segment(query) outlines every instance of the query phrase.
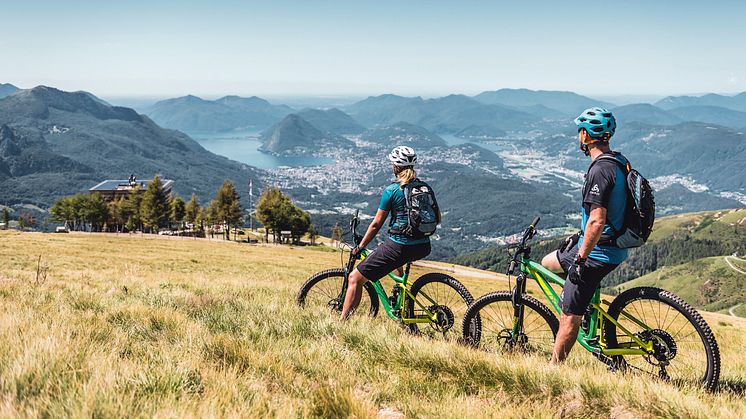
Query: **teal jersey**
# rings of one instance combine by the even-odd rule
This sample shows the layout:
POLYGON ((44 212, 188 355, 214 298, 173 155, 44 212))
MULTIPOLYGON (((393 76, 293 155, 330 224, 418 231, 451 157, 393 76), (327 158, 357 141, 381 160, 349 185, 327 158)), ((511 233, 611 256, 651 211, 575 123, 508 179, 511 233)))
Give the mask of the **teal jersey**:
MULTIPOLYGON (((388 211, 390 219, 389 227, 398 226, 404 226, 408 223, 406 205, 406 199, 403 191, 398 183, 392 183, 383 192, 379 206, 380 210, 388 211)), ((427 243, 430 241, 429 237, 419 239, 415 239, 403 235, 393 234, 389 233, 389 238, 396 243, 403 245, 411 245, 427 243)))
MULTIPOLYGON (((583 192, 583 203, 581 213, 581 229, 584 233, 592 205, 596 205, 606 208, 606 223, 602 234, 611 235, 623 227, 627 198, 626 175, 616 163, 606 160, 601 160, 591 166, 586 176, 583 192)), ((612 264, 619 264, 626 260, 628 255, 628 250, 612 246, 601 246, 597 245, 592 250, 588 257, 597 261, 612 264)), ((615 158, 626 165, 627 161, 621 154, 614 154, 615 158)), ((581 236, 578 246, 582 245, 583 237, 581 236)))

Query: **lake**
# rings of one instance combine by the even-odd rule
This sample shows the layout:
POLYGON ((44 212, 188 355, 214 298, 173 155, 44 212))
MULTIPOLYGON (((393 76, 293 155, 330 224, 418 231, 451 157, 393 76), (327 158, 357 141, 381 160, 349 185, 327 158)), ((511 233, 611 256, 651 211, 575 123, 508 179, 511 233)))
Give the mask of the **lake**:
MULTIPOLYGON (((258 132, 243 132, 239 133, 208 133, 198 134, 194 133, 188 134, 207 150, 216 154, 262 169, 270 169, 285 166, 295 167, 300 166, 314 166, 332 163, 335 159, 327 157, 301 156, 277 156, 259 151, 261 145, 258 132)), ((470 140, 457 137, 453 135, 441 134, 441 138, 445 140, 448 146, 470 143, 470 140)), ((474 143, 494 152, 499 151, 500 147, 494 144, 474 143)))
POLYGON ((281 166, 310 166, 327 164, 333 162, 333 158, 306 156, 277 156, 259 151, 260 144, 258 132, 246 132, 244 133, 200 134, 188 134, 206 149, 211 152, 262 169, 269 169, 281 166))

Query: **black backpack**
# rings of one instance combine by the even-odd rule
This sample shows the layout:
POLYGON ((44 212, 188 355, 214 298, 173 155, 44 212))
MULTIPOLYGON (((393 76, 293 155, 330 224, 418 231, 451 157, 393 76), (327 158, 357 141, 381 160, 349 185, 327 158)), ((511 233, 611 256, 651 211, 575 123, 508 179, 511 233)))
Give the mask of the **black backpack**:
POLYGON ((397 226, 393 225, 396 217, 392 216, 391 220, 392 226, 388 231, 392 234, 402 235, 413 238, 421 238, 428 237, 435 233, 438 222, 438 205, 432 188, 426 183, 417 178, 403 187, 404 197, 405 195, 407 221, 407 225, 397 226))
POLYGON ((642 246, 648 239, 652 231, 655 218, 655 206, 653 190, 648 181, 637 170, 633 169, 629 163, 625 164, 611 155, 605 154, 598 157, 594 162, 605 160, 612 161, 619 165, 626 176, 627 201, 623 225, 618 231, 612 225, 613 236, 603 235, 599 241, 598 245, 609 245, 621 248, 632 248, 642 246))

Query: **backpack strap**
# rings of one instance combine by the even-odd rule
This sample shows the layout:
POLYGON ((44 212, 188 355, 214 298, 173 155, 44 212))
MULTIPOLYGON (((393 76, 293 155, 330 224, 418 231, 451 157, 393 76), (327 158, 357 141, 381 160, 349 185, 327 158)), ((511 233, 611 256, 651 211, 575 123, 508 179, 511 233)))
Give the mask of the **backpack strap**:
MULTIPOLYGON (((617 164, 622 170, 625 176, 625 191, 627 191, 627 199, 629 199, 629 193, 626 180, 626 176, 631 172, 632 168, 628 160, 626 164, 615 157, 620 154, 615 152, 612 154, 603 154, 594 160, 589 167, 588 171, 589 173, 591 169, 597 162, 602 160, 607 161, 611 161, 617 164)), ((612 235, 602 235, 596 245, 605 246, 616 246, 616 240, 622 233, 614 227, 611 223, 608 224, 612 231, 612 235)), ((624 228, 624 220, 621 227, 624 228)), ((628 201, 626 205, 630 205, 628 201)))
MULTIPOLYGON (((392 211, 390 220, 388 233, 390 234, 401 235, 406 233, 405 229, 407 229, 409 223, 407 220, 407 225, 395 226, 397 215, 396 211, 392 211)), ((416 182, 420 182, 418 178, 415 178, 409 183, 400 188, 404 194, 405 202, 405 215, 409 216, 409 211, 411 207, 411 202, 410 198, 412 185, 416 182)))

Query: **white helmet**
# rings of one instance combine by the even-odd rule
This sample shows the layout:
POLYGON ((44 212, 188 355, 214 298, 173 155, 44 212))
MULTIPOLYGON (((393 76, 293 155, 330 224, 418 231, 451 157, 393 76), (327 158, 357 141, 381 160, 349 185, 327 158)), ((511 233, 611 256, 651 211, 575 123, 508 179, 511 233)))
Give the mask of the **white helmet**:
POLYGON ((406 146, 398 146, 392 150, 393 151, 389 154, 388 158, 393 165, 399 167, 413 166, 417 161, 417 156, 413 148, 406 146))

